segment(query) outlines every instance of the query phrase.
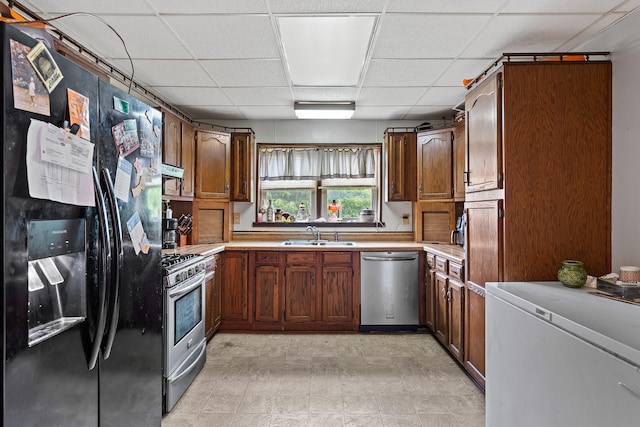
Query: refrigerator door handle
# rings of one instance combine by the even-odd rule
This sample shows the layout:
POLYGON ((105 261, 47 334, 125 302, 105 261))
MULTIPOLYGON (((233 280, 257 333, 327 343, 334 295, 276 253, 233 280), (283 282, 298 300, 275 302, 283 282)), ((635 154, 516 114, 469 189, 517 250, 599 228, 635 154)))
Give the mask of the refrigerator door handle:
POLYGON ((109 358, 113 345, 118 325, 120 304, 120 275, 123 264, 123 240, 122 227, 119 210, 116 199, 113 182, 108 168, 102 168, 102 175, 105 185, 107 197, 113 224, 114 239, 114 248, 116 259, 116 264, 114 273, 111 278, 110 311, 111 309, 109 325, 106 342, 103 348, 103 356, 105 360, 109 358))
POLYGON ((97 171, 93 168, 94 191, 98 214, 99 234, 100 241, 99 248, 99 264, 98 268, 99 286, 99 306, 97 324, 90 355, 89 354, 88 366, 89 370, 93 370, 96 366, 100 351, 102 339, 105 331, 107 314, 107 282, 111 273, 111 266, 112 258, 110 244, 110 235, 105 201, 97 171))

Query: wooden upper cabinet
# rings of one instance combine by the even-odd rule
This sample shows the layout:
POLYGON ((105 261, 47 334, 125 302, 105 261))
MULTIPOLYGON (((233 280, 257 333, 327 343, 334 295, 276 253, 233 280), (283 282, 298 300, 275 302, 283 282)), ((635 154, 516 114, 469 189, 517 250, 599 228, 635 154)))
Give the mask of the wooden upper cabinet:
POLYGON ((184 170, 180 192, 183 197, 193 198, 195 194, 194 178, 195 172, 195 128, 190 124, 182 121, 181 126, 181 165, 184 170))
POLYGON ((231 137, 232 155, 231 153, 232 164, 231 197, 231 201, 253 202, 253 150, 255 137, 253 132, 232 132, 231 137))
POLYGON ((388 130, 385 134, 386 144, 387 172, 387 190, 386 195, 388 201, 416 201, 417 190, 416 187, 416 148, 417 140, 415 132, 396 132, 388 130))
POLYGON ((163 195, 171 199, 182 200, 189 200, 193 198, 194 194, 195 144, 195 138, 194 129, 192 125, 169 112, 163 111, 163 163, 165 163, 183 168, 184 172, 182 179, 164 179, 163 188, 163 195))
POLYGON ((453 197, 455 201, 465 201, 465 174, 464 174, 466 166, 466 139, 464 115, 461 120, 456 123, 453 129, 453 197))
POLYGON ((501 131, 502 73, 498 72, 482 81, 473 91, 469 93, 465 101, 466 119, 467 165, 467 182, 466 193, 502 188, 502 150, 501 131))
POLYGON ((196 189, 195 193, 196 197, 203 198, 224 200, 228 201, 230 197, 230 166, 231 143, 230 134, 221 132, 198 130, 196 133, 196 177, 195 181, 196 189))
POLYGON ((453 198, 453 158, 452 154, 453 150, 452 141, 453 129, 448 128, 434 131, 425 132, 418 134, 417 138, 418 154, 418 200, 440 200, 453 198))
MULTIPOLYGON (((177 117, 169 113, 163 112, 163 144, 162 159, 163 163, 181 167, 181 120, 177 117)), ((165 179, 163 185, 163 195, 168 196, 180 196, 180 181, 177 179, 165 179)))

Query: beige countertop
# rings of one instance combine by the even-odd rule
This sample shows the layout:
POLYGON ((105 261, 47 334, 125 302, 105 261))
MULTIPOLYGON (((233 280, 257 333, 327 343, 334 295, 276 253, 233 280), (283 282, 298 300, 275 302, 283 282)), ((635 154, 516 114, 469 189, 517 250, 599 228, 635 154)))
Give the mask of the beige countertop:
POLYGON ((281 251, 315 251, 319 250, 328 251, 386 251, 413 250, 424 251, 448 258, 460 263, 464 263, 464 250, 460 247, 455 245, 437 244, 428 244, 412 242, 358 242, 353 246, 309 246, 283 245, 282 241, 270 242, 260 242, 243 241, 239 242, 229 242, 223 243, 191 245, 180 247, 176 249, 164 249, 162 253, 197 254, 207 256, 222 252, 226 250, 258 250, 281 251))

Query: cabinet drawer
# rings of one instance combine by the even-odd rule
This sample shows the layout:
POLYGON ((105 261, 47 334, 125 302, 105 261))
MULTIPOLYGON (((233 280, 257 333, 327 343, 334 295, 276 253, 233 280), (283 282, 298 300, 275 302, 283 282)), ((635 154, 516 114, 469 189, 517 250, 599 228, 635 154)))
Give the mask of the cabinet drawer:
POLYGON ((278 262, 278 252, 257 251, 256 254, 256 263, 259 264, 277 264, 278 262))
POLYGON ((293 252, 286 254, 286 264, 288 265, 292 264, 301 265, 315 264, 315 256, 316 256, 315 252, 293 252))
POLYGON ((447 274, 448 274, 448 260, 444 258, 438 257, 435 258, 436 270, 447 274))
POLYGON ((323 252, 322 255, 322 260, 323 264, 352 264, 352 252, 323 252))
POLYGON ((453 262, 449 262, 449 276, 452 278, 456 279, 460 282, 464 283, 464 269, 462 265, 453 262))
POLYGON ((431 269, 435 269, 435 255, 430 253, 427 253, 426 255, 426 259, 428 267, 431 269))

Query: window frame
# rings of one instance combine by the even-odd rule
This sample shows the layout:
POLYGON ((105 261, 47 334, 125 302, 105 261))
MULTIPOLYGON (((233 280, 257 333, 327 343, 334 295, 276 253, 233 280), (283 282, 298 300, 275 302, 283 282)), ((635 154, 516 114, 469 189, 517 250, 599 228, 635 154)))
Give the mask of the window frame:
MULTIPOLYGON (((256 192, 256 197, 253 227, 304 227, 311 225, 322 227, 372 227, 383 226, 381 209, 383 196, 382 179, 382 143, 376 143, 324 144, 291 144, 257 143, 255 160, 256 192), (376 184, 369 186, 375 189, 373 196, 372 207, 377 213, 377 221, 372 223, 356 222, 332 222, 324 221, 286 222, 257 222, 260 209, 263 205, 262 196, 263 191, 259 174, 260 154, 261 150, 271 148, 303 148, 307 149, 342 148, 374 148, 376 161, 375 176, 372 180, 376 184)), ((316 218, 324 212, 322 208, 326 198, 323 182, 339 181, 341 178, 330 178, 323 180, 307 180, 307 182, 315 182, 315 210, 311 217, 316 218)), ((345 187, 368 187, 361 183, 369 178, 358 179, 361 185, 345 185, 345 187)), ((340 185, 328 185, 332 188, 336 188, 340 185)), ((295 215, 295 211, 290 214, 295 215)))

